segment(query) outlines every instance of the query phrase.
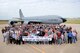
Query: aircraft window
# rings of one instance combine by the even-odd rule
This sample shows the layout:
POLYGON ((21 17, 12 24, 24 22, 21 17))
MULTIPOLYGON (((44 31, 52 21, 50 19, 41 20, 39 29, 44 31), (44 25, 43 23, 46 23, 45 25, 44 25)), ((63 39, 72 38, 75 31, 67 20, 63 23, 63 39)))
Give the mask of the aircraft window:
POLYGON ((49 19, 49 21, 58 21, 58 19, 49 19))

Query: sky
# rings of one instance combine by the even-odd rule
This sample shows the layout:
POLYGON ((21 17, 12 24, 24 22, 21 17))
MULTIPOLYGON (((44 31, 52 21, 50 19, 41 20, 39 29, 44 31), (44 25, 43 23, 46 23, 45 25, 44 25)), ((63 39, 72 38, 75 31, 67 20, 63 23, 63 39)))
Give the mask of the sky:
POLYGON ((0 19, 10 19, 14 17, 20 18, 19 17, 19 9, 21 9, 25 17, 36 16, 51 15, 58 15, 64 17, 64 18, 69 17, 80 17, 80 0, 0 0, 0 19))

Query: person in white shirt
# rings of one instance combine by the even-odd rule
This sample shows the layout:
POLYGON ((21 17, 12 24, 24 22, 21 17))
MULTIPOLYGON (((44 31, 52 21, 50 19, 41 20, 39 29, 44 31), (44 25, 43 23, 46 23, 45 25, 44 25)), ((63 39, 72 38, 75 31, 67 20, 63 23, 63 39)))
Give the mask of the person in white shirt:
POLYGON ((6 31, 5 34, 5 40, 6 44, 9 44, 9 31, 6 31))
POLYGON ((77 34, 74 30, 72 33, 73 34, 73 38, 72 39, 73 43, 76 43, 76 38, 77 34))
POLYGON ((62 41, 60 42, 64 43, 64 34, 61 34, 61 37, 62 41))
POLYGON ((3 42, 5 42, 6 38, 6 32, 2 33, 3 35, 3 42))

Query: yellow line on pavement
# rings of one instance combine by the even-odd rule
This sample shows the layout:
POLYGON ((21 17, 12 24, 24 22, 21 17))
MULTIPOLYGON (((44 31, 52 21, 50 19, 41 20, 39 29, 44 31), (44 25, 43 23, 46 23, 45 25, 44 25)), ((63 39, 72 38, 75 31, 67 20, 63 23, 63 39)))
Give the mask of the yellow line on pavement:
POLYGON ((36 50, 42 53, 46 53, 44 51, 32 45, 28 45, 30 46, 36 50))

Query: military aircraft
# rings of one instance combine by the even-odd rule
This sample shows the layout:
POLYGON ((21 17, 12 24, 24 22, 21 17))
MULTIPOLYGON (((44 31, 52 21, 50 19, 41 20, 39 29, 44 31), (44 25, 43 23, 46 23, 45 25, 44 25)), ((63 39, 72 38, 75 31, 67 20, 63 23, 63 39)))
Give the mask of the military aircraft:
POLYGON ((34 23, 34 24, 38 23, 41 24, 39 23, 48 24, 58 24, 68 21, 66 19, 61 17, 62 16, 52 15, 40 16, 28 17, 24 17, 23 13, 22 12, 20 8, 19 11, 20 18, 17 18, 9 20, 9 22, 11 25, 20 21, 23 23, 27 24, 34 23))

